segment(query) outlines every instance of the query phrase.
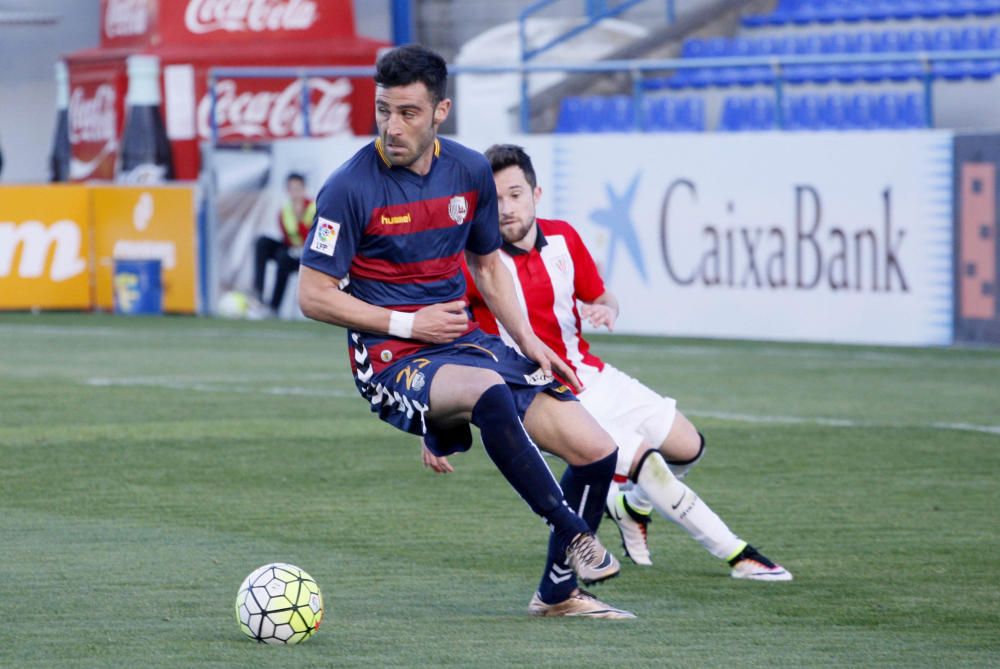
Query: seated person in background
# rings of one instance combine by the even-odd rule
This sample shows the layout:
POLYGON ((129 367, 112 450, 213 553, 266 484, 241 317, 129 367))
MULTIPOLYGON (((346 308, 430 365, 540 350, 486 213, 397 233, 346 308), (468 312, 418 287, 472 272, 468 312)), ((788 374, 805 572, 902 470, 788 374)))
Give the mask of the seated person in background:
POLYGON ((305 179, 303 175, 292 172, 286 178, 286 189, 288 196, 279 213, 279 222, 282 234, 281 242, 265 235, 258 237, 255 244, 254 272, 253 281, 254 298, 257 302, 254 306, 260 311, 266 306, 272 315, 277 315, 281 305, 289 276, 293 272, 297 272, 303 243, 312 226, 316 211, 315 203, 307 197, 305 179), (275 261, 277 270, 271 298, 266 300, 263 294, 265 272, 268 261, 275 261))

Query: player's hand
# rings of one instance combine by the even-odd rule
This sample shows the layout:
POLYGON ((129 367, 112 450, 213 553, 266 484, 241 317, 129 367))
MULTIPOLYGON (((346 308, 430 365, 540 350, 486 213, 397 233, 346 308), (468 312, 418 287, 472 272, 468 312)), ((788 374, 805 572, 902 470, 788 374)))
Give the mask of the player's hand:
POLYGON ((601 304, 583 304, 581 308, 581 316, 589 321, 593 327, 605 326, 609 331, 613 331, 614 326, 617 316, 616 311, 607 305, 601 304))
POLYGON ((435 456, 424 444, 423 439, 421 439, 422 451, 422 458, 424 467, 431 469, 436 472, 446 474, 454 471, 453 467, 445 456, 435 456))
POLYGON ((463 299, 446 303, 429 305, 418 310, 415 314, 411 338, 420 341, 436 344, 448 343, 465 333, 468 328, 468 316, 465 310, 466 303, 463 299))
POLYGON ((520 343, 519 346, 523 354, 530 359, 538 363, 546 377, 551 379, 554 373, 567 382, 576 393, 583 388, 574 371, 553 351, 536 336, 532 334, 528 340, 520 343))

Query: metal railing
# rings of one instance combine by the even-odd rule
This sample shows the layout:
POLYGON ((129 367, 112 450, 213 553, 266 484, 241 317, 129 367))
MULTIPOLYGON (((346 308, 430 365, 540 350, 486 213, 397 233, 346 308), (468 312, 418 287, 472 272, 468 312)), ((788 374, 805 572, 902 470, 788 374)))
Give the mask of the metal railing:
MULTIPOLYGON (((608 7, 607 0, 587 0, 587 18, 584 22, 553 38, 539 46, 530 49, 527 42, 526 24, 530 17, 562 0, 539 0, 520 12, 518 16, 520 49, 522 64, 566 41, 592 28, 603 20, 619 16, 628 10, 649 0, 625 0, 614 6, 608 7)), ((666 0, 666 12, 668 24, 675 22, 676 16, 674 0, 666 0)))
MULTIPOLYGON (((635 128, 640 128, 642 103, 646 94, 644 84, 649 73, 662 74, 673 71, 709 68, 745 68, 766 66, 771 68, 775 78, 770 84, 774 92, 778 128, 785 128, 783 108, 786 87, 790 85, 785 72, 786 67, 801 65, 832 65, 906 63, 920 63, 925 115, 929 126, 933 126, 933 84, 937 76, 933 67, 935 63, 954 61, 1000 61, 1000 49, 987 50, 819 55, 755 56, 716 58, 613 60, 567 64, 527 64, 503 66, 451 66, 448 71, 453 75, 480 74, 520 74, 525 80, 532 74, 559 72, 568 74, 589 73, 628 74, 631 80, 632 96, 634 100, 635 128)), ((303 136, 310 136, 309 117, 309 77, 346 78, 373 77, 373 66, 346 66, 322 68, 269 67, 261 68, 234 67, 230 68, 210 68, 208 77, 211 102, 210 123, 212 142, 218 144, 218 125, 216 117, 217 94, 215 84, 221 77, 258 79, 275 78, 300 79, 302 86, 303 136)), ((528 93, 522 88, 520 104, 521 131, 530 132, 531 107, 528 93)))

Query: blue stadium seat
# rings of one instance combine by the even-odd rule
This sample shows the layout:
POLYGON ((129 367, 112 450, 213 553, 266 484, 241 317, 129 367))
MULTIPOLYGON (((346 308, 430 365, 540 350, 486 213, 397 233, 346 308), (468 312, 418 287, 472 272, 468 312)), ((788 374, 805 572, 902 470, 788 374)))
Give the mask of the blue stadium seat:
POLYGON ((704 100, 700 97, 692 97, 676 98, 661 97, 646 99, 645 104, 645 120, 644 129, 651 131, 693 132, 699 132, 704 130, 704 100))
POLYGON ((562 100, 556 128, 556 133, 597 132, 626 132, 635 129, 632 98, 628 96, 597 96, 577 97, 569 96, 562 100))
POLYGON ((775 111, 773 98, 766 96, 752 96, 750 97, 727 97, 724 101, 719 126, 719 130, 732 132, 768 130, 775 128, 775 111))
POLYGON ((788 114, 785 120, 786 129, 793 130, 813 130, 820 129, 822 125, 822 96, 814 94, 805 94, 790 99, 788 105, 788 114))
POLYGON ((732 97, 728 97, 724 99, 718 130, 731 132, 743 130, 746 120, 746 113, 742 98, 732 97))
POLYGON ((851 95, 847 101, 846 106, 847 121, 850 127, 854 129, 871 129, 876 127, 875 111, 873 110, 872 97, 868 94, 859 94, 851 95))
POLYGON ((636 129, 636 123, 633 98, 629 96, 618 95, 616 96, 601 97, 593 98, 600 101, 597 106, 599 123, 599 130, 605 132, 628 132, 636 129))
POLYGON ((821 127, 824 129, 841 130, 845 130, 850 128, 847 115, 847 107, 843 94, 832 94, 827 96, 823 101, 821 112, 821 127))
POLYGON ((560 111, 555 130, 558 133, 572 133, 579 132, 581 124, 583 103, 578 97, 569 96, 562 99, 560 107, 560 111))

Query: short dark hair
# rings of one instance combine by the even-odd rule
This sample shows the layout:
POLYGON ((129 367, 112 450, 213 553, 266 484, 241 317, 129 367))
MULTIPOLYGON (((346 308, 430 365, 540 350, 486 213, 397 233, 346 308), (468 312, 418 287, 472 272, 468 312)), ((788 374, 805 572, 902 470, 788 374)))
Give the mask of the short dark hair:
POLYGON ((487 149, 484 154, 489 161, 494 174, 506 168, 515 166, 521 168, 528 184, 533 188, 537 188, 537 178, 530 158, 521 146, 510 144, 495 144, 487 149))
POLYGON ((437 53, 421 45, 409 44, 392 49, 381 56, 376 65, 375 83, 384 87, 406 86, 418 82, 424 83, 435 105, 446 97, 447 85, 447 65, 445 60, 437 53))
POLYGON ((285 181, 286 185, 291 181, 296 180, 300 182, 305 186, 306 180, 305 176, 301 173, 297 172, 291 172, 287 174, 285 181))

